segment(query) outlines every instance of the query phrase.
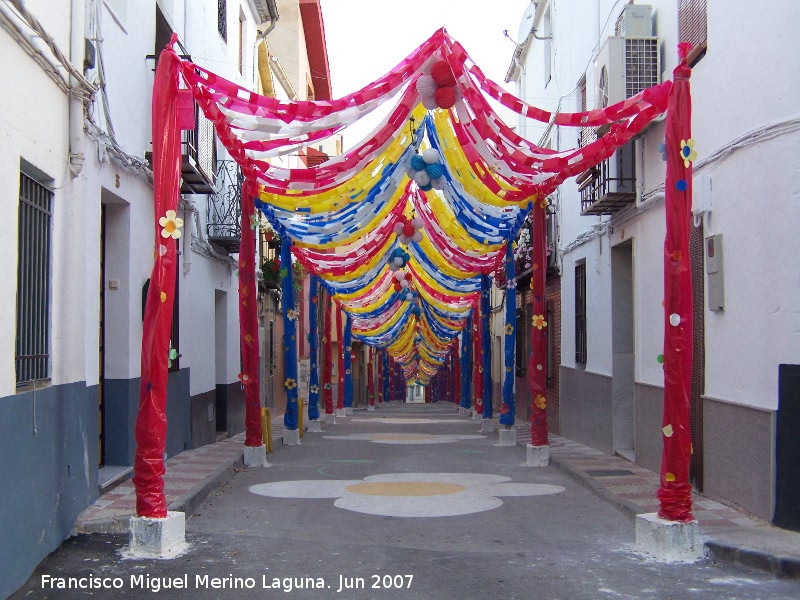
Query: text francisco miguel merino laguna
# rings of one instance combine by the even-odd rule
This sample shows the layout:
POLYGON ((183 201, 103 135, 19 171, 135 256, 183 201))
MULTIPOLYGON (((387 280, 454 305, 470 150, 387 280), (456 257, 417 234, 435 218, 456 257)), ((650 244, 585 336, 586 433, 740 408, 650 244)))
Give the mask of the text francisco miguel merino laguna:
MULTIPOLYGON (((128 589, 142 589, 157 593, 165 590, 178 589, 190 589, 190 584, 195 589, 214 589, 218 590, 255 589, 259 582, 254 577, 238 577, 231 575, 224 577, 213 577, 207 574, 184 575, 172 577, 157 577, 146 574, 138 574, 127 577, 102 577, 93 575, 78 577, 59 577, 43 574, 41 578, 42 589, 80 589, 85 590, 124 589, 127 578, 128 589)), ((414 575, 372 575, 367 578, 338 575, 338 592, 351 589, 397 589, 410 588, 414 575)), ((323 577, 271 577, 262 574, 260 584, 262 589, 270 589, 288 592, 298 589, 331 589, 323 577)))

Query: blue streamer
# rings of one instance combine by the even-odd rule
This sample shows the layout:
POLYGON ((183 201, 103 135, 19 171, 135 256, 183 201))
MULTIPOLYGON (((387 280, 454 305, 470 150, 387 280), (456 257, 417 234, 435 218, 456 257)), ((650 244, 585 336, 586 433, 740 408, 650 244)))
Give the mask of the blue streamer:
POLYGON ((350 314, 345 311, 345 320, 343 345, 344 347, 344 407, 348 408, 353 406, 352 360, 351 356, 352 346, 352 318, 350 314))
MULTIPOLYGON (((504 363, 505 369, 502 392, 502 399, 508 409, 504 414, 501 410, 500 424, 513 426, 515 421, 514 382, 515 375, 514 368, 515 343, 516 335, 516 286, 506 287, 506 295, 505 327, 504 336, 504 363)), ((506 248, 506 280, 511 281, 515 276, 515 267, 512 244, 509 239, 506 248)))
POLYGON ((491 293, 491 280, 490 276, 484 274, 481 278, 481 316, 482 338, 482 357, 483 379, 484 384, 483 393, 483 418, 489 419, 493 418, 492 396, 491 357, 490 313, 491 309, 490 299, 491 293))
POLYGON ((297 376, 296 320, 288 317, 289 311, 295 309, 294 292, 293 288, 292 271, 291 238, 283 237, 281 247, 281 268, 285 270, 285 274, 282 278, 282 293, 284 332, 284 348, 285 352, 284 369, 286 378, 284 383, 287 397, 287 405, 284 417, 284 427, 288 430, 296 430, 298 426, 298 399, 297 376), (294 382, 294 385, 286 385, 287 382, 294 382))
POLYGON ((317 318, 318 277, 311 273, 310 278, 309 319, 310 334, 309 332, 310 359, 309 378, 309 396, 308 415, 310 420, 315 420, 319 419, 319 402, 320 396, 318 367, 317 365, 318 359, 317 318))

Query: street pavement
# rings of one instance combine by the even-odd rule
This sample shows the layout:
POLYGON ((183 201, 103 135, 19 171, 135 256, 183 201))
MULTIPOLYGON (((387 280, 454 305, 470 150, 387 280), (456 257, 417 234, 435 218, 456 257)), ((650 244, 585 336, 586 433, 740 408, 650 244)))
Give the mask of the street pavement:
POLYGON ((518 426, 519 446, 499 446, 497 433, 481 435, 479 422, 458 414, 452 404, 388 404, 370 412, 358 411, 317 433, 305 433, 300 446, 277 446, 268 468, 243 468, 232 441, 206 448, 202 461, 192 450, 170 460, 167 469, 170 506, 195 512, 186 524, 188 551, 173 560, 132 560, 124 557, 127 535, 116 533, 132 498, 124 484, 103 497, 79 519, 78 530, 112 532, 74 535, 44 561, 13 598, 150 597, 156 593, 168 598, 265 598, 286 595, 299 598, 501 598, 540 599, 607 598, 800 598, 798 535, 778 530, 702 496, 694 499, 702 532, 720 545, 710 558, 691 564, 665 564, 635 553, 632 514, 652 509, 657 476, 630 463, 553 436, 552 441, 553 467, 525 467, 526 425, 518 426), (121 589, 61 590, 43 588, 43 582, 82 577, 106 578, 121 589), (774 577, 771 571, 795 576, 774 577))

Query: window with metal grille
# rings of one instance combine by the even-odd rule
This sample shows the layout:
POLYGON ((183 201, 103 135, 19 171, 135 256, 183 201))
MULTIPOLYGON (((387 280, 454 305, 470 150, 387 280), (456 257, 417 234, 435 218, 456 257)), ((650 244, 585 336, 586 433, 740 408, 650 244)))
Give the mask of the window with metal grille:
POLYGON ((580 263, 575 266, 575 360, 577 364, 585 366, 587 359, 587 335, 586 312, 586 267, 585 263, 580 263))
POLYGON ((227 41, 227 4, 226 0, 218 0, 218 33, 226 43, 227 41))
MULTIPOLYGON (((579 132, 579 146, 582 147, 586 146, 596 140, 595 127, 582 127, 579 132)), ((588 107, 586 78, 585 74, 580 79, 578 85, 580 97, 580 112, 586 112, 588 107)))
POLYGON ((20 386, 49 378, 51 250, 52 209, 53 193, 46 187, 22 172, 20 178, 18 225, 18 251, 15 366, 16 370, 16 385, 20 386))
POLYGON ((691 67, 705 55, 707 47, 707 9, 706 0, 680 0, 679 5, 679 40, 692 43, 692 48, 687 58, 691 67))

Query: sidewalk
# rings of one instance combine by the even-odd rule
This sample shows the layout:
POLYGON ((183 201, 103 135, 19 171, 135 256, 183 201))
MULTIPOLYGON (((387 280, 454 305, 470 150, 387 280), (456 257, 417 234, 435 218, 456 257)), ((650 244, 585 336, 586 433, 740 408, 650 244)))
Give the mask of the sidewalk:
MULTIPOLYGON (((693 494, 694 511, 711 557, 717 561, 767 571, 776 576, 800 578, 800 534, 772 527, 769 523, 698 494, 693 494)), ((552 466, 560 470, 633 519, 636 514, 658 511, 657 491, 659 486, 659 475, 617 456, 611 456, 561 437, 550 435, 552 466)), ((170 510, 180 510, 190 516, 212 491, 226 484, 242 468, 242 452, 244 433, 219 442, 184 452, 168 460, 165 481, 165 493, 170 510)), ((127 533, 128 518, 135 514, 135 491, 132 483, 127 481, 103 495, 79 516, 75 529, 77 533, 127 533)), ((273 446, 276 450, 282 444, 283 416, 271 419, 273 446)), ((524 448, 530 440, 529 424, 520 422, 516 426, 518 444, 524 448)), ((500 429, 496 418, 495 429, 500 429)))
MULTIPOLYGON (((800 578, 800 534, 774 527, 763 519, 733 508, 699 494, 693 493, 693 513, 698 522, 710 557, 718 561, 767 571, 776 576, 800 578)), ((561 437, 550 434, 549 438, 551 447, 551 464, 632 518, 637 514, 657 512, 659 508, 657 492, 660 486, 659 475, 618 456, 612 456, 561 437)), ((530 441, 530 425, 519 421, 515 426, 518 444, 525 448, 530 441)))

